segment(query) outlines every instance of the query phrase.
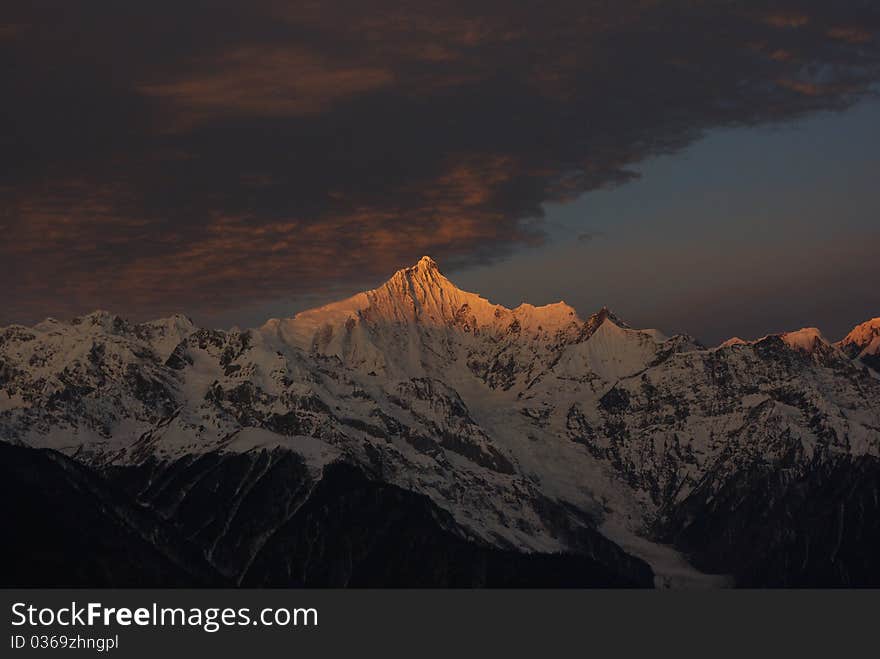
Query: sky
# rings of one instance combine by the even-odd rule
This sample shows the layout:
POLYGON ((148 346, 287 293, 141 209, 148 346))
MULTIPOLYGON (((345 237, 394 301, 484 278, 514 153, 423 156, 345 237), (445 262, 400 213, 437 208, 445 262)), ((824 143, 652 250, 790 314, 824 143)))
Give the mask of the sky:
POLYGON ((0 263, 0 324, 35 322, 48 316, 69 318, 101 307, 137 321, 183 311, 201 325, 248 326, 375 285, 427 253, 455 283, 506 305, 566 300, 584 316, 606 304, 632 325, 692 334, 706 343, 816 325, 834 339, 858 322, 880 314, 876 180, 880 180, 880 6, 864 0, 756 0, 750 3, 687 0, 396 2, 171 1, 144 2, 34 0, 4 7, 0 20, 0 263))
POLYGON ((523 301, 545 303, 563 299, 585 315, 605 305, 635 327, 658 327, 668 333, 691 333, 710 346, 736 335, 746 339, 817 325, 832 341, 842 337, 857 324, 880 315, 880 122, 880 101, 868 100, 845 112, 826 113, 781 127, 715 131, 677 155, 653 159, 638 168, 642 178, 615 189, 592 192, 574 203, 548 207, 546 218, 551 236, 545 248, 520 252, 502 264, 465 270, 455 278, 461 286, 487 292, 500 302, 511 306, 523 301))

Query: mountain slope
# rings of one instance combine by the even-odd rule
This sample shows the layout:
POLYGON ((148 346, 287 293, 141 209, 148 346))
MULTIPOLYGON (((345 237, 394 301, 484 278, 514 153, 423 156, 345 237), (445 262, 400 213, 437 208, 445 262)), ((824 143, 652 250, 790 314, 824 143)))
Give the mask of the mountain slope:
POLYGON ((599 560, 581 554, 522 554, 468 541, 454 532, 454 523, 425 497, 372 480, 354 466, 334 462, 317 484, 308 477, 297 454, 285 451, 203 456, 167 464, 148 464, 97 471, 51 451, 0 444, 0 492, 6 501, 16 501, 4 513, 5 540, 0 549, 0 584, 7 587, 133 587, 296 586, 324 587, 407 586, 438 587, 510 586, 650 587, 653 574, 647 565, 625 554, 599 535, 592 539, 599 560))
MULTIPOLYGON (((0 437, 10 442, 57 449, 98 470, 163 474, 161 497, 151 489, 135 492, 185 528, 190 515, 199 520, 209 504, 183 504, 186 481, 171 476, 210 467, 208 482, 244 483, 267 468, 286 484, 272 504, 294 517, 306 495, 296 483, 320 483, 330 463, 355 464, 377 482, 424 497, 450 518, 450 532, 467 541, 509 552, 576 553, 604 562, 610 553, 594 554, 596 533, 652 564, 659 585, 714 585, 724 581, 693 570, 668 542, 670 537, 702 566, 748 579, 736 565, 709 558, 670 521, 701 505, 708 515, 715 496, 746 475, 789 465, 819 469, 843 459, 872 459, 880 455, 880 380, 865 367, 866 331, 858 330, 850 341, 832 345, 815 328, 707 349, 688 337, 631 328, 605 308, 583 320, 566 304, 508 309, 455 287, 427 257, 372 291, 251 330, 218 331, 194 328, 183 316, 136 326, 106 314, 0 330, 0 437), (229 455, 293 455, 294 469, 229 461, 229 455)), ((228 578, 241 578, 265 532, 238 521, 240 496, 222 500, 193 532, 204 538, 213 565, 228 578)), ((707 551, 716 551, 708 536, 701 536, 707 551)))
POLYGON ((5 587, 165 587, 219 586, 226 583, 204 558, 199 548, 191 544, 170 525, 150 511, 139 506, 88 468, 53 451, 36 450, 0 443, 0 495, 6 504, 3 517, 4 541, 0 546, 0 582, 5 587))
POLYGON ((365 478, 359 470, 336 463, 329 468, 306 503, 269 539, 242 578, 242 585, 299 587, 319 585, 369 587, 626 587, 650 587, 654 575, 646 564, 629 556, 598 534, 592 535, 589 554, 527 554, 493 548, 466 541, 453 532, 454 522, 425 497, 418 497, 396 486, 380 485, 365 478))
POLYGON ((792 456, 781 464, 771 465, 758 461, 727 476, 719 484, 709 477, 675 510, 663 526, 668 540, 684 548, 703 569, 733 573, 738 584, 745 586, 802 587, 880 587, 880 567, 875 552, 880 543, 880 459, 866 456, 856 458, 838 457, 825 461, 804 462, 792 456))

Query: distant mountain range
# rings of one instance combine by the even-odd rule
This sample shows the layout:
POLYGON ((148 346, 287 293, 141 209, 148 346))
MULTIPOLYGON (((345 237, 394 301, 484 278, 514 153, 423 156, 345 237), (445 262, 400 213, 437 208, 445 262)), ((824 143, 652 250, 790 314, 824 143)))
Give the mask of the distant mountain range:
POLYGON ((880 586, 880 317, 861 324, 840 342, 830 343, 814 328, 706 348, 690 337, 631 328, 605 308, 584 320, 566 303, 509 309, 456 288, 427 256, 372 291, 251 330, 200 330, 183 315, 137 325, 102 311, 72 320, 0 328, 0 483, 6 504, 2 585, 168 586, 189 585, 310 586, 880 586))

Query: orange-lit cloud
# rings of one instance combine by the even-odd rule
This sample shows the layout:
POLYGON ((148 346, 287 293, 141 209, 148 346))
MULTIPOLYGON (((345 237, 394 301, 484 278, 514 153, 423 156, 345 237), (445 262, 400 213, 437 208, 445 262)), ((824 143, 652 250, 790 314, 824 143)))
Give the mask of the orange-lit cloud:
POLYGON ((779 79, 778 84, 785 89, 806 96, 817 97, 834 95, 847 90, 843 87, 834 85, 824 85, 806 81, 786 79, 779 79))
POLYGON ((872 32, 857 26, 839 26, 833 28, 828 31, 828 36, 834 39, 845 41, 852 44, 864 44, 870 42, 874 37, 872 32))
POLYGON ((197 71, 168 82, 138 85, 138 90, 148 96, 166 99, 185 112, 190 112, 192 120, 217 116, 287 116, 319 112, 333 103, 354 95, 383 87, 393 82, 393 73, 386 69, 361 65, 356 62, 336 63, 327 62, 313 53, 297 48, 247 46, 209 61, 197 71))

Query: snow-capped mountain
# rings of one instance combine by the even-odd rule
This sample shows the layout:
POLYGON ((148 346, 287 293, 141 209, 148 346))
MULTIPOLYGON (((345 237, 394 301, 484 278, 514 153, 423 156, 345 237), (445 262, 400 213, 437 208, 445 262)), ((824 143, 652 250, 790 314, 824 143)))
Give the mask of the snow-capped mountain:
POLYGON ((850 356, 857 359, 876 370, 880 372, 880 318, 874 318, 857 326, 841 341, 836 345, 850 356))
MULTIPOLYGON (((455 287, 427 256, 371 291, 250 330, 201 330, 181 316, 136 326, 102 311, 67 323, 49 320, 31 328, 13 326, 0 330, 0 438, 14 445, 59 451, 97 474, 191 540, 223 577, 237 583, 375 583, 353 568, 343 577, 290 576, 303 568, 300 553, 315 546, 300 535, 306 519, 325 530, 336 527, 312 507, 350 486, 374 502, 377 487, 422 524, 436 525, 446 576, 461 542, 494 567, 460 583, 550 584, 548 573, 511 557, 570 556, 571 584, 646 584, 681 586, 823 584, 880 584, 880 548, 880 380, 876 374, 880 318, 863 324, 838 344, 829 343, 815 327, 747 342, 736 338, 708 350, 689 337, 631 328, 605 308, 583 320, 565 303, 509 309, 455 287), (517 571, 535 576, 532 582, 509 579, 517 571), (339 476, 343 464, 362 476, 339 476)), ((377 533, 395 513, 368 509, 374 524, 358 533, 377 533)), ((385 583, 402 579, 381 562, 385 583)), ((378 558, 361 559, 375 576, 378 558)))

